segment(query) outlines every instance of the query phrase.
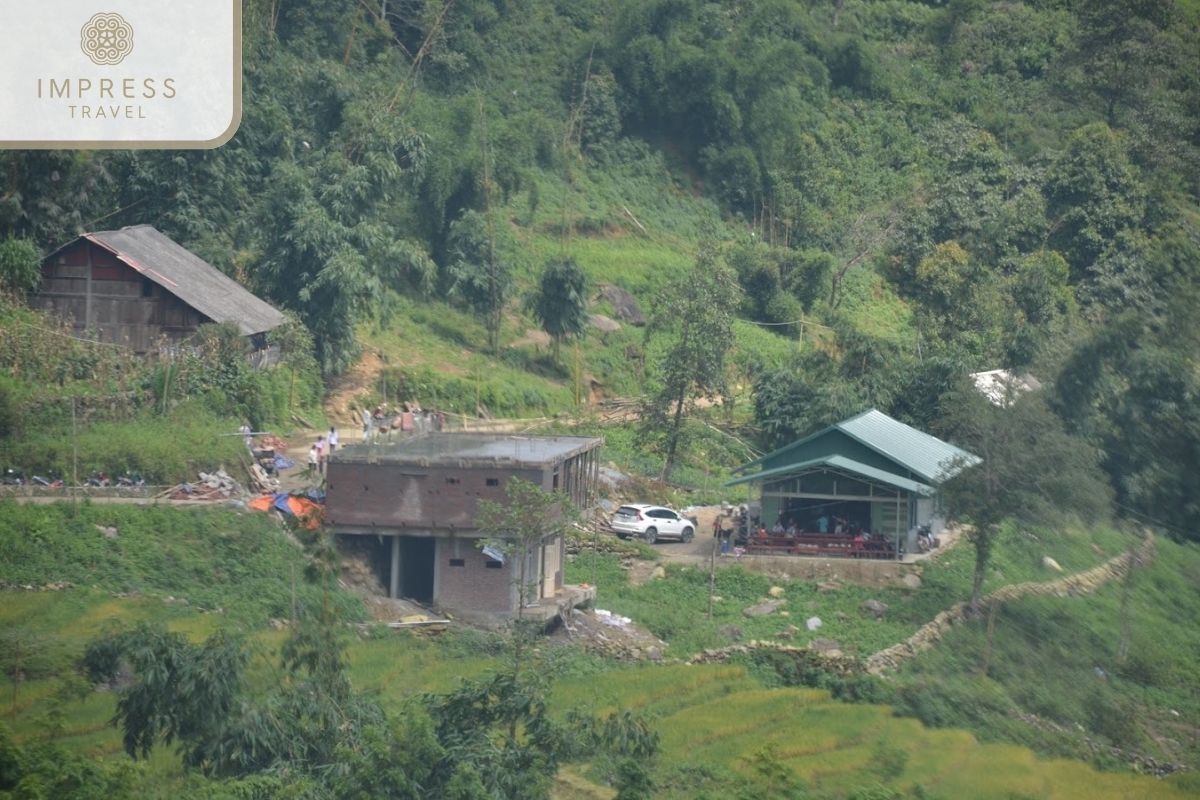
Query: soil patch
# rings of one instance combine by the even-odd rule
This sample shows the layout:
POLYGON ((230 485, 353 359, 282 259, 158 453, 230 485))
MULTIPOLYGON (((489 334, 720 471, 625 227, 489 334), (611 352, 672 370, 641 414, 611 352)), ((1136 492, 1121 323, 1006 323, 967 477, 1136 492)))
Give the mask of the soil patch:
POLYGON ((367 350, 350 369, 340 376, 329 394, 325 403, 326 416, 336 424, 357 427, 361 424, 361 419, 352 410, 353 406, 376 385, 379 376, 384 367, 384 363, 378 352, 367 350))

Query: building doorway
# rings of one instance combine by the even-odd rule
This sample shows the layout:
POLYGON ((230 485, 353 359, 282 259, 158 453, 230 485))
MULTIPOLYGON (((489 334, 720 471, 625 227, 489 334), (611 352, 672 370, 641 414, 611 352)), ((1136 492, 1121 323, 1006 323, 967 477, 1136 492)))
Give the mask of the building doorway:
POLYGON ((432 537, 401 536, 400 541, 400 577, 398 591, 398 597, 407 598, 426 605, 431 604, 433 599, 436 539, 432 537))

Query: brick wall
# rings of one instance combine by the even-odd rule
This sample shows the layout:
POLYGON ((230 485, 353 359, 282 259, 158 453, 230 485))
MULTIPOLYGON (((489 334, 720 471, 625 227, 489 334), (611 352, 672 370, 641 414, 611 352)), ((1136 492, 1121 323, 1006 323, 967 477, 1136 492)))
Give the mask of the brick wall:
POLYGON ((453 530, 473 530, 479 500, 504 503, 507 498, 504 487, 511 476, 542 484, 543 472, 533 469, 452 467, 340 462, 334 460, 328 466, 326 521, 335 526, 354 527, 378 527, 453 530))
POLYGON ((466 610, 491 613, 512 613, 516 607, 516 591, 511 559, 498 569, 485 566, 490 561, 475 545, 475 540, 462 537, 438 538, 435 560, 435 578, 434 595, 435 605, 451 610, 466 610), (451 566, 451 559, 462 562, 461 566, 451 566))

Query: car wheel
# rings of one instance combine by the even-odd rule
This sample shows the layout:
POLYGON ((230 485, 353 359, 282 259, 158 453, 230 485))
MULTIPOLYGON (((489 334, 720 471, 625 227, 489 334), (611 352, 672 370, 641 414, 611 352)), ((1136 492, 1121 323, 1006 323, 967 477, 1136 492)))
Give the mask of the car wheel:
POLYGON ((692 541, 694 535, 694 531, 691 527, 687 527, 683 529, 681 536, 681 541, 684 543, 688 543, 692 541))
POLYGON ((652 526, 646 529, 643 535, 646 542, 653 545, 657 540, 657 529, 652 526))
POLYGON ((617 535, 619 539, 624 540, 628 538, 628 534, 619 532, 615 535, 617 535))

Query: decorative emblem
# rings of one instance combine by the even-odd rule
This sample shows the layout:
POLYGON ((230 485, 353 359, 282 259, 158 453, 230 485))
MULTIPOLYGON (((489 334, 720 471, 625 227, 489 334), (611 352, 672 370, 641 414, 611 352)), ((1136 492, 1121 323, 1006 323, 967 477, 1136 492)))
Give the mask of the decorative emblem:
POLYGON ((96 65, 114 65, 120 63, 133 50, 133 29, 121 15, 111 12, 102 12, 94 15, 81 29, 81 49, 96 65))

